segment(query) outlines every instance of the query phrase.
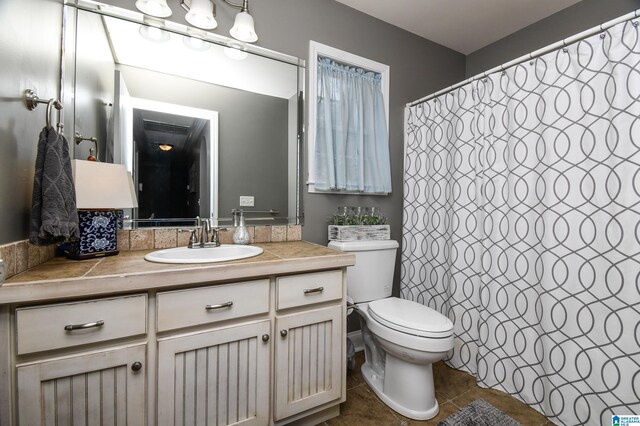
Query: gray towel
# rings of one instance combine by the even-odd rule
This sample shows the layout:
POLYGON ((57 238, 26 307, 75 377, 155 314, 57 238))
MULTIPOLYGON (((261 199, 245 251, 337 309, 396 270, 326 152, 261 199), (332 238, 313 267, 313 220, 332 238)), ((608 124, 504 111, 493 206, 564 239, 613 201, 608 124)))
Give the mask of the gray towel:
POLYGON ((76 240, 79 238, 79 221, 76 206, 76 199, 68 144, 65 138, 52 128, 44 128, 40 134, 37 152, 32 201, 30 242, 36 245, 44 245, 76 240))

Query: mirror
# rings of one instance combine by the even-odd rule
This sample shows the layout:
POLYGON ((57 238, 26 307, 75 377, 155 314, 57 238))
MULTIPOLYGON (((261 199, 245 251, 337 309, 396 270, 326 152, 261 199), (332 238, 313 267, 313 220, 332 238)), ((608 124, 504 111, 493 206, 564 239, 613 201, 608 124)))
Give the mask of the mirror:
POLYGON ((86 0, 67 6, 65 93, 74 99, 72 117, 65 115, 65 133, 78 132, 86 139, 97 138, 97 143, 82 139, 75 147, 75 158, 84 159, 93 154, 101 161, 123 163, 132 174, 140 206, 131 213, 133 219, 153 226, 172 226, 198 216, 212 219, 224 225, 230 223, 233 209, 244 209, 248 223, 300 224, 300 162, 302 99, 304 64, 302 60, 254 46, 247 46, 223 37, 167 21, 153 21, 139 13, 86 0))

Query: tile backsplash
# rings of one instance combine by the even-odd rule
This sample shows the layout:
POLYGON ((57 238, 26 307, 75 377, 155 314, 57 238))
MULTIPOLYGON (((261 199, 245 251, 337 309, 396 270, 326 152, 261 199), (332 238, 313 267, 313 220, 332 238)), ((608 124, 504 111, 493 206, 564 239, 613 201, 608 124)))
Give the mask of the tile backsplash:
MULTIPOLYGON (((183 232, 175 228, 156 228, 152 229, 122 230, 118 231, 118 251, 148 250, 186 246, 189 240, 190 232, 183 232)), ((0 259, 4 259, 6 266, 6 278, 16 275, 51 259, 55 257, 55 245, 45 246, 36 246, 31 244, 26 240, 0 245, 0 259)), ((277 225, 275 226, 246 226, 251 238, 251 243, 261 243, 291 241, 301 241, 301 225, 277 225)), ((220 233, 220 239, 222 244, 232 244, 235 228, 230 227, 220 233)))

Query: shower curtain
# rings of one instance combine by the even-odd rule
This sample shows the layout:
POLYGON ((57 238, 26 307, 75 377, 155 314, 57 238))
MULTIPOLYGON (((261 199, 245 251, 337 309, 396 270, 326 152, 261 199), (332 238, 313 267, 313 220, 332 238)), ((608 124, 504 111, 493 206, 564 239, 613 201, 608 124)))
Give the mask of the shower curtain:
POLYGON ((480 386, 498 389, 518 398, 560 424, 609 425, 613 414, 640 414, 640 42, 637 22, 628 21, 567 47, 478 80, 406 110, 403 240, 400 296, 437 309, 454 321, 455 346, 445 361, 452 367, 474 373, 480 386))

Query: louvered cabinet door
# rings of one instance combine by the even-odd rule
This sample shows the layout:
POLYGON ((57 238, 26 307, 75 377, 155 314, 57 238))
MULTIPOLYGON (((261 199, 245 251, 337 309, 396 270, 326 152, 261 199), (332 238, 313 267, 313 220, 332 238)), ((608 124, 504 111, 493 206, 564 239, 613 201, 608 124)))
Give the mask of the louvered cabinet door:
POLYGON ((158 353, 158 425, 186 426, 239 424, 244 425, 269 425, 269 388, 271 343, 270 334, 270 320, 178 336, 159 340, 158 353))
POLYGON ((93 353, 37 362, 17 367, 18 395, 18 424, 25 426, 50 425, 81 426, 86 425, 143 426, 145 421, 146 393, 146 344, 93 353))
POLYGON ((275 348, 276 365, 275 378, 275 419, 280 420, 342 397, 342 363, 345 356, 344 346, 341 338, 342 332, 342 306, 335 306, 293 314, 276 317, 275 348))

